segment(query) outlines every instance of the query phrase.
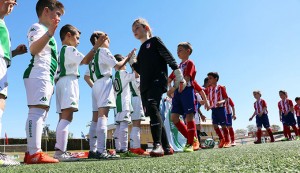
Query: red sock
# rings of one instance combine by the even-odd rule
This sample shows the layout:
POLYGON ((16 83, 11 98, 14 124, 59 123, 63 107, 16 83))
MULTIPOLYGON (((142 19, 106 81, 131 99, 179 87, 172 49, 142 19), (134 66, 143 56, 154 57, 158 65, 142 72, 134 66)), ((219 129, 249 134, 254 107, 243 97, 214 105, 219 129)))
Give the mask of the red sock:
POLYGON ((196 125, 194 121, 195 120, 187 122, 187 143, 191 145, 193 145, 194 138, 196 129, 196 125))
POLYGON ((230 127, 228 128, 231 140, 231 142, 234 142, 235 141, 235 137, 234 134, 235 136, 234 131, 232 127, 230 127))
POLYGON ((285 125, 283 125, 283 129, 284 135, 287 139, 288 138, 288 134, 287 131, 288 131, 287 128, 289 128, 285 125))
POLYGON ((257 131, 257 141, 261 141, 262 131, 263 130, 259 129, 257 131))
POLYGON ((287 126, 287 131, 288 137, 290 140, 292 136, 291 133, 290 126, 287 126))
POLYGON ((267 130, 269 135, 271 139, 271 142, 274 142, 275 141, 274 138, 272 131, 269 127, 267 130))
POLYGON ((188 137, 188 133, 186 125, 181 121, 179 121, 179 122, 175 124, 175 125, 181 134, 186 138, 188 137))
POLYGON ((293 125, 292 127, 296 136, 299 136, 298 130, 296 126, 297 125, 293 125))
POLYGON ((222 133, 218 127, 216 128, 214 128, 216 132, 216 133, 221 141, 224 137, 222 133))
POLYGON ((229 132, 227 127, 222 127, 222 130, 224 134, 225 142, 230 142, 229 137, 229 132))

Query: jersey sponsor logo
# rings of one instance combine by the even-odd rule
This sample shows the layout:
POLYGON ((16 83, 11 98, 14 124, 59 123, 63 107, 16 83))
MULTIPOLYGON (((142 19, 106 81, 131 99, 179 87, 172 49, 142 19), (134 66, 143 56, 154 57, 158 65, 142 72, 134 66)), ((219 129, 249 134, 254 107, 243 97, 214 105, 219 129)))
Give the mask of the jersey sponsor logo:
POLYGON ((148 43, 146 46, 147 50, 148 49, 151 47, 151 43, 148 43))
POLYGON ((42 97, 40 100, 40 101, 45 102, 47 101, 47 98, 46 97, 42 97))

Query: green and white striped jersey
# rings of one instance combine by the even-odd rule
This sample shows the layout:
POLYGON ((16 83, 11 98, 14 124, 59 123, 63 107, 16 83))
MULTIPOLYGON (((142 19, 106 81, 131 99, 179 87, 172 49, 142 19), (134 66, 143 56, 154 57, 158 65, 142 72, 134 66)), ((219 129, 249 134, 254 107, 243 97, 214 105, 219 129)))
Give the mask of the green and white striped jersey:
POLYGON ((59 77, 61 77, 69 75, 73 75, 79 77, 80 75, 79 70, 79 66, 84 57, 84 55, 78 51, 75 47, 63 45, 63 46, 61 49, 58 62, 59 66, 59 70, 58 68, 59 73, 59 77))
POLYGON ((0 58, 4 58, 5 59, 9 62, 11 59, 11 45, 9 33, 5 23, 4 20, 0 19, 0 58))
MULTIPOLYGON (((54 81, 54 76, 56 73, 58 65, 57 58, 57 44, 53 36, 49 41, 47 45, 37 54, 36 55, 32 55, 32 58, 28 67, 25 71, 23 77, 24 78, 34 78, 46 80, 52 82, 53 85, 54 81)), ((39 39, 46 33, 48 29, 43 25, 39 23, 34 23, 30 28, 28 32, 27 39, 28 37, 29 47, 30 47, 32 43, 33 43, 39 39)))
POLYGON ((140 93, 139 87, 140 85, 140 76, 138 79, 137 77, 134 81, 130 82, 130 88, 132 96, 132 97, 141 96, 140 93))
POLYGON ((133 73, 129 73, 124 70, 118 70, 120 71, 116 71, 115 76, 114 83, 113 83, 115 91, 116 99, 116 106, 117 112, 130 111, 132 111, 131 100, 131 96, 129 83, 135 80, 135 74, 133 73))
POLYGON ((109 49, 105 48, 99 48, 92 61, 89 65, 90 75, 91 80, 95 82, 97 80, 103 77, 104 76, 111 77, 112 75, 112 71, 113 67, 117 64, 117 62, 114 57, 111 53, 109 49))

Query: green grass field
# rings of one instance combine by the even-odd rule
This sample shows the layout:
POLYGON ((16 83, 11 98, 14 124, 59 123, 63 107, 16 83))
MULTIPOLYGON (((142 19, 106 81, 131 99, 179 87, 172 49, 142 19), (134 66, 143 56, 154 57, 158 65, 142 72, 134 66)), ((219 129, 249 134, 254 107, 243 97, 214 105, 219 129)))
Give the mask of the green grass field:
POLYGON ((191 153, 178 153, 172 156, 167 156, 159 158, 141 157, 123 157, 118 160, 89 160, 85 159, 79 162, 51 164, 37 165, 24 165, 16 167, 10 167, 0 168, 0 172, 9 172, 13 173, 20 172, 58 172, 62 173, 81 172, 106 172, 142 172, 140 173, 150 172, 224 172, 228 173, 233 172, 300 172, 300 141, 292 141, 290 142, 279 142, 267 144, 253 145, 246 145, 238 146, 226 149, 211 149, 203 150, 191 153))

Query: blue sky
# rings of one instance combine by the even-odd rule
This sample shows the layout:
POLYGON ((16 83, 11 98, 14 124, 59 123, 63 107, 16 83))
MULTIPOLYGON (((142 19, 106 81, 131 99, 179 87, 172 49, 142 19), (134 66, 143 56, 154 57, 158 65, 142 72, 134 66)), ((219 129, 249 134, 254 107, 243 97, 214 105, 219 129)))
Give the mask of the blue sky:
MULTIPOLYGON (((55 36, 60 49, 59 30, 64 24, 71 24, 77 27, 82 33, 78 49, 85 54, 91 49, 89 38, 90 34, 96 30, 107 32, 111 40, 110 50, 113 54, 120 53, 125 55, 134 48, 139 48, 140 42, 134 38, 131 29, 132 22, 139 17, 147 18, 155 36, 159 36, 173 54, 179 64, 180 62, 176 54, 177 44, 183 41, 189 41, 193 46, 194 50, 191 59, 195 62, 197 70, 196 80, 201 83, 209 71, 217 71, 220 75, 219 83, 226 86, 229 96, 234 100, 238 119, 233 123, 234 129, 243 128, 250 124, 256 123, 247 121, 254 111, 253 106, 254 99, 251 91, 259 89, 268 105, 270 123, 282 126, 279 120, 277 103, 280 99, 278 93, 279 89, 285 89, 293 101, 296 96, 300 96, 299 85, 300 77, 299 73, 300 37, 300 1, 294 0, 287 1, 275 0, 247 0, 243 1, 235 0, 221 0, 207 1, 201 0, 181 1, 175 0, 171 2, 167 1, 148 0, 142 1, 95 1, 91 0, 79 1, 70 1, 62 0, 66 8, 66 12, 62 19, 55 36)), ((28 111, 26 103, 26 95, 22 77, 24 71, 28 66, 30 58, 29 53, 13 59, 12 65, 9 69, 9 94, 6 108, 2 121, 3 126, 2 137, 6 131, 9 137, 25 137, 25 123, 28 111)), ((38 21, 35 11, 35 1, 25 1, 20 0, 11 15, 7 16, 5 20, 10 32, 13 48, 22 43, 28 45, 26 37, 29 26, 38 21)), ((92 115, 91 108, 91 90, 80 77, 80 103, 79 112, 75 113, 70 129, 75 137, 80 137, 80 132, 88 133, 86 125, 91 119, 92 115)), ((55 112, 55 98, 53 98, 47 122, 53 131, 56 127, 58 116, 55 112)), ((83 75, 88 66, 81 66, 80 70, 83 75)), ((204 112, 205 116, 210 117, 210 112, 204 112)), ((112 123, 112 113, 108 120, 112 123)))

